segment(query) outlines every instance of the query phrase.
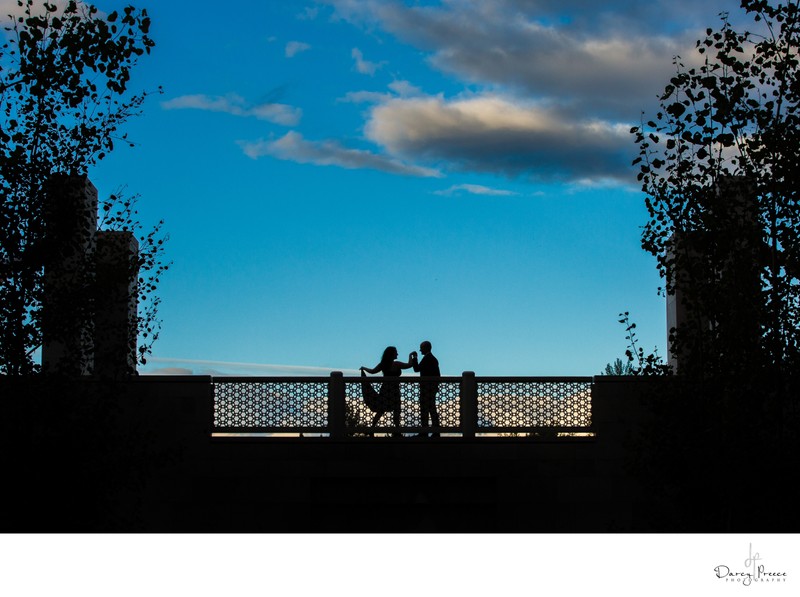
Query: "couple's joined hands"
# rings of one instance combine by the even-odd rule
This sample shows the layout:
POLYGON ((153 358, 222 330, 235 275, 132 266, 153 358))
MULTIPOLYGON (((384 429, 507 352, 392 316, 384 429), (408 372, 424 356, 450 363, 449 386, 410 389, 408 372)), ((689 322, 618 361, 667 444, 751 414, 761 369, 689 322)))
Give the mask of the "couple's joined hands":
MULTIPOLYGON (((418 354, 416 351, 412 351, 409 355, 409 364, 413 364, 417 362, 418 354)), ((371 372, 371 371, 368 367, 362 366, 359 369, 360 372, 371 372)))

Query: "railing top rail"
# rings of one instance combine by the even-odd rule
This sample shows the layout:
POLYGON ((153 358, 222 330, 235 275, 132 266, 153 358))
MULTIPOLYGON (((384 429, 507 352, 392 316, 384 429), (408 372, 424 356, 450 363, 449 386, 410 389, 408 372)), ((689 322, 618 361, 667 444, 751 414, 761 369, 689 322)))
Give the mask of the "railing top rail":
POLYGON ((261 383, 326 383, 330 382, 331 376, 299 376, 295 377, 273 376, 211 376, 211 382, 215 384, 220 383, 240 383, 244 382, 261 383))
POLYGON ((591 376, 476 376, 476 381, 487 383, 516 382, 547 383, 591 383, 593 379, 591 376))
POLYGON ((416 374, 412 374, 395 377, 388 377, 379 374, 375 375, 368 375, 367 377, 355 376, 348 376, 344 377, 344 381, 351 383, 359 382, 365 380, 371 382, 380 382, 387 379, 392 381, 411 382, 423 380, 426 381, 449 382, 460 382, 463 378, 460 376, 451 376, 429 377, 423 378, 416 374))
MULTIPOLYGON (((331 376, 305 376, 301 377, 271 376, 211 376, 212 383, 240 383, 244 382, 261 383, 326 383, 330 381, 331 376)), ((588 376, 475 376, 476 381, 487 383, 519 382, 540 383, 592 383, 594 377, 588 376)), ((380 375, 373 375, 365 378, 356 375, 342 377, 346 382, 356 382, 367 379, 373 382, 380 381, 386 378, 380 375)), ((442 376, 436 378, 426 376, 425 381, 453 382, 459 382, 464 378, 460 376, 442 376)), ((411 382, 423 379, 417 375, 411 374, 391 379, 395 381, 406 381, 411 382)))

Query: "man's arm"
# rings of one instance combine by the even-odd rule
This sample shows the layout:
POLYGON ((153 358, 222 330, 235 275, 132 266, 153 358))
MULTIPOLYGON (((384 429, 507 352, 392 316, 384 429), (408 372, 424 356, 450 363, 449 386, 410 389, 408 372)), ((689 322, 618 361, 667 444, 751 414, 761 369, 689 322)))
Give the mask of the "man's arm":
MULTIPOLYGON (((419 372, 420 370, 420 365, 418 361, 417 360, 417 355, 416 351, 414 351, 410 353, 409 357, 409 361, 411 364, 415 372, 419 372)), ((424 361, 424 356, 423 359, 424 361)))

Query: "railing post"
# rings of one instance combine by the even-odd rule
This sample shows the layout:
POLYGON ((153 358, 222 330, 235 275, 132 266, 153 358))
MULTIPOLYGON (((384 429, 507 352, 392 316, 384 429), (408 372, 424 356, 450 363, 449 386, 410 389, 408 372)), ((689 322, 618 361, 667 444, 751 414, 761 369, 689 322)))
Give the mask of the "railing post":
POLYGON ((346 412, 345 389, 345 385, 342 372, 334 371, 331 374, 328 386, 328 425, 330 437, 336 439, 341 439, 345 437, 346 433, 345 410, 346 412))
POLYGON ((477 430, 478 400, 477 384, 474 372, 463 372, 460 387, 460 412, 462 436, 466 438, 474 438, 477 430))

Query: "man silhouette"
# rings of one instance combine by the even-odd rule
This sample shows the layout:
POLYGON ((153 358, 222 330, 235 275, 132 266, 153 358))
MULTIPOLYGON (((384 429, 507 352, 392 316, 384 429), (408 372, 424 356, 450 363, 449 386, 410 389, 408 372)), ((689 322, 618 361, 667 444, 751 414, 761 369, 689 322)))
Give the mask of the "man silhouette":
MULTIPOLYGON (((417 362, 417 352, 411 352, 411 363, 414 371, 420 373, 421 379, 419 387, 420 415, 421 426, 425 428, 429 427, 429 416, 434 428, 438 428, 440 424, 435 402, 439 384, 434 381, 427 381, 423 378, 441 377, 438 360, 431 352, 432 344, 428 341, 422 341, 419 349, 423 356, 422 360, 417 362)), ((419 433, 417 437, 428 437, 428 433, 419 433)), ((439 432, 433 432, 430 437, 439 437, 439 432)))

